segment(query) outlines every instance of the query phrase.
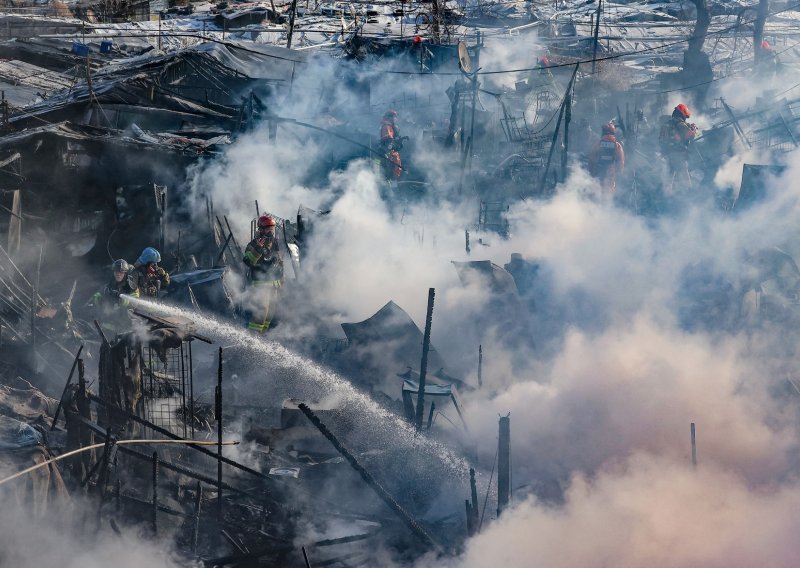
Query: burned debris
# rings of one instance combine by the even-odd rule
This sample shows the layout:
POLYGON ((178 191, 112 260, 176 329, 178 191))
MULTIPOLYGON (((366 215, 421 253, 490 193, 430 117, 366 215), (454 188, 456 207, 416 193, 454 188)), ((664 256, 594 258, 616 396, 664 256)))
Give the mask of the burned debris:
MULTIPOLYGON (((124 2, 52 2, 38 11, 0 15, 0 425, 0 492, 21 516, 75 524, 79 533, 143 540, 185 566, 369 566, 457 561, 467 542, 514 505, 510 416, 500 416, 496 457, 479 452, 469 411, 498 393, 485 384, 485 362, 502 349, 508 373, 544 368, 576 329, 595 334, 620 317, 588 292, 594 259, 582 257, 567 278, 555 255, 539 259, 543 246, 515 239, 515 222, 566 192, 630 215, 641 227, 700 211, 735 219, 774 196, 800 138, 800 99, 780 74, 795 77, 795 23, 788 6, 745 8, 736 3, 511 3, 303 3, 283 1, 251 4, 124 2), (414 271, 432 282, 408 278, 391 245, 399 239, 413 243, 414 271), (748 80, 760 84, 757 98, 742 95, 736 88, 748 80), (379 299, 357 297, 367 286, 379 299)), ((702 256, 675 268, 667 306, 682 331, 752 334, 768 326, 796 326, 800 271, 785 242, 757 241, 723 261, 702 256)), ((564 479, 549 470, 519 492, 559 504, 564 479)))

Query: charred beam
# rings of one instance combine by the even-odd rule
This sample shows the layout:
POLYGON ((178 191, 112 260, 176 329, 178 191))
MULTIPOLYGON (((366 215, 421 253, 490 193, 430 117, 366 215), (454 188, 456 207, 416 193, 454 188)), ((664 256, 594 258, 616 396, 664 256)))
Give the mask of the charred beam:
POLYGON ((403 522, 424 544, 430 548, 439 549, 440 547, 420 524, 407 512, 401 506, 355 458, 352 454, 320 420, 306 404, 300 403, 298 407, 318 430, 328 439, 335 448, 359 474, 366 483, 403 522))
POLYGON ((416 430, 421 432, 423 423, 424 409, 424 395, 430 340, 432 321, 432 314, 434 305, 435 291, 434 287, 429 289, 428 299, 426 321, 422 350, 422 354, 416 412, 416 430))

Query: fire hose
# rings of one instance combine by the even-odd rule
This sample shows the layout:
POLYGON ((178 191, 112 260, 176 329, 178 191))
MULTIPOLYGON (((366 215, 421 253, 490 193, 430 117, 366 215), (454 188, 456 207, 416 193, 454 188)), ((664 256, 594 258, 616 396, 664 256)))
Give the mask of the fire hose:
MULTIPOLYGON (((19 472, 0 480, 0 485, 34 471, 50 464, 84 452, 104 447, 105 442, 79 448, 37 464, 19 472)), ((211 441, 181 440, 173 440, 153 439, 147 440, 133 439, 127 440, 118 440, 113 443, 120 445, 151 444, 181 444, 204 445, 210 445, 217 446, 219 442, 211 441)), ((230 442, 224 442, 220 445, 238 445, 240 441, 232 441, 230 442)))

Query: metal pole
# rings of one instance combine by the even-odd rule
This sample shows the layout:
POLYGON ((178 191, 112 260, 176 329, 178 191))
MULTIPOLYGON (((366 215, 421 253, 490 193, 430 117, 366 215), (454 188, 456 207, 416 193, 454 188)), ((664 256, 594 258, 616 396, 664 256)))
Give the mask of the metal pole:
POLYGON ((31 347, 35 358, 36 352, 36 341, 35 318, 38 305, 38 301, 37 300, 39 296, 38 292, 40 283, 40 274, 43 252, 43 246, 40 245, 35 284, 32 288, 31 305, 31 347))
POLYGON ((218 521, 221 526, 223 518, 222 497, 222 436, 223 432, 222 417, 222 370, 223 360, 222 358, 223 348, 219 347, 218 378, 215 394, 215 415, 218 425, 217 468, 217 488, 218 492, 217 507, 217 515, 218 521))
POLYGON ((498 469, 497 489, 498 493, 498 504, 497 513, 498 517, 508 505, 510 492, 510 416, 506 416, 499 419, 498 469))
POLYGON ((152 497, 152 502, 151 521, 153 534, 158 534, 157 522, 158 500, 157 483, 158 485, 158 454, 155 450, 152 455, 152 488, 153 492, 152 497))
POLYGON ((482 388, 482 364, 483 358, 482 349, 482 345, 479 345, 478 369, 478 373, 477 375, 479 388, 482 388))
POLYGON ((424 413, 424 395, 430 339, 435 292, 435 288, 429 288, 426 322, 423 341, 419 383, 416 412, 416 430, 421 432, 424 413))
POLYGON ((599 0, 598 3, 597 12, 594 24, 595 24, 593 43, 592 71, 593 81, 596 67, 596 60, 598 45, 599 30, 600 24, 600 19, 602 7, 602 0, 599 0))
POLYGON ((84 347, 83 343, 77 352, 66 383, 61 396, 58 403, 50 429, 51 431, 55 429, 56 424, 63 402, 63 400, 71 383, 72 378, 82 351, 84 347))
POLYGON ((198 480, 196 488, 196 492, 194 508, 194 522, 192 542, 192 550, 195 555, 197 551, 199 530, 202 495, 202 485, 198 480))
POLYGON ((696 427, 693 421, 690 426, 691 442, 692 459, 692 463, 693 467, 697 467, 697 462, 696 439, 696 427))
POLYGON ((192 345, 192 341, 189 341, 188 347, 189 363, 189 414, 190 414, 189 418, 191 426, 191 435, 193 439, 195 434, 194 429, 194 422, 195 416, 194 409, 193 386, 193 368, 192 345))

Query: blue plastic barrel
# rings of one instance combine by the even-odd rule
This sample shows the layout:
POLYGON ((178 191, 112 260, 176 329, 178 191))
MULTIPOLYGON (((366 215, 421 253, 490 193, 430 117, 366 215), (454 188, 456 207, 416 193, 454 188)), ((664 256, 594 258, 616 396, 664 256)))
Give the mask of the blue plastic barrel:
POLYGON ((78 42, 74 42, 72 46, 72 53, 79 56, 84 57, 88 56, 90 52, 90 48, 89 45, 78 42))

